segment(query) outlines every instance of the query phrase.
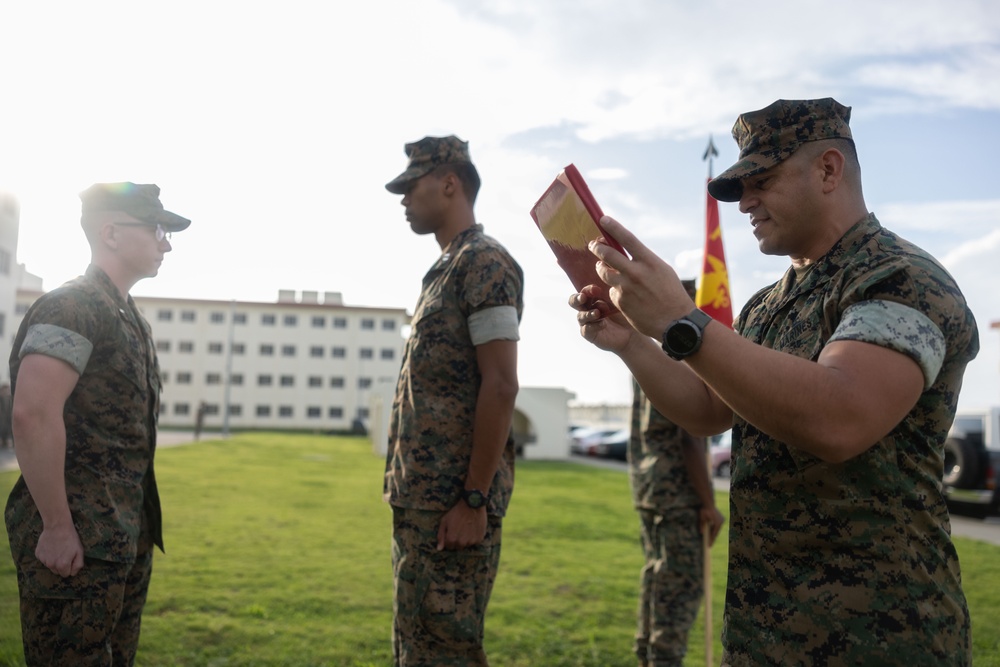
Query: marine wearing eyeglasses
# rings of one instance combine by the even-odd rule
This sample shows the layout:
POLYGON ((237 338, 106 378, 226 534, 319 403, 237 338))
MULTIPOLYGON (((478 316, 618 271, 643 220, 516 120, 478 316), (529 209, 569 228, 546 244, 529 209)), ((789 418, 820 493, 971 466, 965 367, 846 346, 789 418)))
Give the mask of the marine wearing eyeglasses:
POLYGON ((13 344, 10 362, 13 393, 13 426, 16 454, 22 472, 7 501, 5 520, 18 577, 23 644, 27 665, 130 665, 134 662, 142 613, 151 574, 154 544, 163 549, 159 501, 153 463, 160 389, 159 368, 149 326, 128 293, 137 281, 156 275, 166 253, 171 252, 170 234, 187 228, 191 221, 163 209, 156 184, 98 183, 82 193, 81 225, 91 247, 91 263, 84 275, 39 298, 26 313, 13 344))

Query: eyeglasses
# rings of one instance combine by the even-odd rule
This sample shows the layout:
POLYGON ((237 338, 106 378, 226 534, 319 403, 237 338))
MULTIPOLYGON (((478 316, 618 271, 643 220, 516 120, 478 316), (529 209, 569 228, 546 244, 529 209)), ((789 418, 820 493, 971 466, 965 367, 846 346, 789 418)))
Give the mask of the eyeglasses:
MULTIPOLYGON (((155 237, 157 242, 161 242, 165 239, 169 241, 172 237, 172 233, 164 229, 160 224, 155 224, 155 237)), ((150 227, 150 224, 141 222, 118 222, 113 224, 120 226, 139 227, 150 227)))

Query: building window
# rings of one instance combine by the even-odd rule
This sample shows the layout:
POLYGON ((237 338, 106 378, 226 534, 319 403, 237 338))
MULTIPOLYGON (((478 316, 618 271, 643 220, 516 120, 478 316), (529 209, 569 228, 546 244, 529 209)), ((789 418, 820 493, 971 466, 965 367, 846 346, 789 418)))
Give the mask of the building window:
POLYGON ((294 357, 296 353, 296 347, 293 345, 282 345, 282 356, 289 357, 294 357))
POLYGON ((345 385, 345 378, 335 376, 330 378, 330 388, 343 388, 345 385))
POLYGON ((295 315, 286 314, 283 318, 283 322, 284 326, 288 326, 292 327, 297 326, 297 316, 295 315))
POLYGON ((190 412, 190 407, 188 403, 175 403, 173 411, 174 415, 179 416, 187 416, 190 412))
POLYGON ((308 386, 312 388, 318 387, 322 387, 322 377, 318 376, 309 376, 308 381, 308 386))
POLYGON ((291 418, 293 415, 293 406, 283 405, 285 406, 279 406, 279 417, 286 418, 291 418))
POLYGON ((181 341, 178 346, 179 352, 184 353, 193 353, 194 349, 194 343, 191 341, 181 341))
POLYGON ((333 347, 331 350, 331 356, 334 358, 346 358, 346 348, 342 347, 333 347))
POLYGON ((390 348, 384 348, 380 350, 380 356, 381 360, 390 361, 394 359, 395 354, 395 350, 390 348))
POLYGON ((324 348, 321 346, 312 346, 310 349, 310 356, 316 358, 323 358, 324 348))
POLYGON ((209 354, 222 354, 223 350, 223 344, 220 342, 211 342, 208 346, 208 350, 209 354))
POLYGON ((357 417, 360 419, 367 419, 369 416, 369 408, 357 408, 357 417))
POLYGON ((262 356, 273 356, 274 352, 274 346, 270 344, 261 344, 259 348, 259 354, 262 356))
POLYGON ((171 347, 170 341, 162 340, 156 340, 156 350, 159 352, 169 352, 171 347))
POLYGON ((242 416, 242 405, 236 404, 230 404, 228 407, 228 411, 229 415, 237 417, 242 416))
POLYGON ((334 317, 333 320, 333 327, 336 329, 347 329, 347 319, 343 317, 334 317))
POLYGON ((233 343, 231 347, 232 354, 237 355, 241 355, 245 354, 245 343, 233 343))
POLYGON ((165 371, 161 371, 160 380, 162 385, 163 384, 167 384, 169 380, 169 372, 165 371))
POLYGON ((373 348, 360 348, 360 359, 373 359, 373 348))
POLYGON ((208 416, 210 415, 213 416, 219 414, 219 404, 210 403, 212 404, 206 403, 204 406, 204 414, 208 416))
POLYGON ((361 321, 361 330, 374 330, 375 326, 375 320, 368 318, 363 318, 361 321))
POLYGON ((308 406, 307 409, 307 418, 316 419, 321 417, 322 412, 320 406, 308 406))
POLYGON ((339 419, 343 418, 343 407, 328 407, 328 417, 334 419, 339 419))
POLYGON ((394 331, 396 328, 396 321, 393 319, 383 319, 381 325, 383 331, 394 331))
POLYGON ((261 417, 270 417, 271 413, 271 406, 267 405, 256 405, 256 416, 261 417))
POLYGON ((172 321, 173 315, 173 311, 169 310, 159 310, 157 313, 157 321, 172 321))
POLYGON ((258 386, 272 386, 272 376, 269 374, 259 374, 257 380, 258 386))
POLYGON ((290 375, 281 375, 280 378, 280 383, 282 387, 290 387, 294 386, 294 376, 290 375))
POLYGON ((207 373, 205 381, 207 385, 216 385, 221 383, 221 374, 217 373, 207 373))
POLYGON ((371 387, 372 383, 372 379, 368 377, 358 377, 358 389, 367 389, 371 387))
POLYGON ((196 315, 195 311, 186 310, 181 311, 180 318, 182 322, 194 322, 196 319, 196 315))
POLYGON ((242 386, 243 384, 244 376, 241 374, 230 374, 230 384, 234 386, 242 386))
POLYGON ((190 372, 178 372, 176 376, 176 380, 177 384, 190 384, 192 376, 190 372))
POLYGON ((273 314, 261 314, 261 324, 265 326, 271 326, 275 325, 276 320, 276 316, 273 314))
POLYGON ((312 326, 315 328, 324 328, 325 326, 326 320, 325 316, 313 316, 311 319, 312 326))
POLYGON ((235 324, 246 325, 247 317, 246 313, 235 313, 233 316, 233 323, 235 324))
POLYGON ((225 319, 225 313, 220 311, 214 311, 210 313, 210 319, 211 323, 217 324, 224 323, 225 319))

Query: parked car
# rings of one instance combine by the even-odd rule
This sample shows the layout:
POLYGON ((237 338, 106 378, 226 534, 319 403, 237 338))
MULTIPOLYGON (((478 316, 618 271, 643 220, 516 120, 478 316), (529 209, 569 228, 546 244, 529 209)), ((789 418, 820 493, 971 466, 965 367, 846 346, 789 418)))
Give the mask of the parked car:
POLYGON ((986 409, 958 412, 945 443, 945 452, 943 482, 949 510, 957 514, 963 514, 982 518, 1000 513, 1000 406, 986 409))
POLYGON ((724 433, 713 437, 710 440, 711 469, 715 477, 724 478, 729 478, 731 471, 731 430, 724 433))
POLYGON ((627 452, 630 432, 627 428, 617 430, 600 438, 596 444, 591 445, 588 451, 589 455, 605 458, 623 461, 627 461, 627 452))
POLYGON ((620 430, 620 427, 602 427, 598 428, 588 427, 577 427, 570 435, 570 450, 571 454, 576 454, 589 455, 591 447, 598 444, 602 438, 606 437, 620 430))

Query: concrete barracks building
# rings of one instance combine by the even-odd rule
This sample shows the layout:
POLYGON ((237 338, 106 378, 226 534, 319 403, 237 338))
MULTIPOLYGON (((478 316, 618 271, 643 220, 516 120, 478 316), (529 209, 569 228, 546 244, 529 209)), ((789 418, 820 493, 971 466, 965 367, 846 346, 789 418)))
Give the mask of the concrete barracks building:
MULTIPOLYGON (((198 300, 182 298, 133 297, 152 328, 163 382, 159 423, 162 428, 193 428, 199 406, 204 403, 206 430, 241 429, 267 429, 323 431, 347 431, 369 421, 369 396, 378 383, 394 385, 399 370, 403 345, 402 328, 410 321, 404 309, 344 306, 340 293, 326 292, 321 301, 317 292, 281 290, 276 303, 198 300)), ((17 291, 14 331, 40 291, 22 289, 17 291)))

